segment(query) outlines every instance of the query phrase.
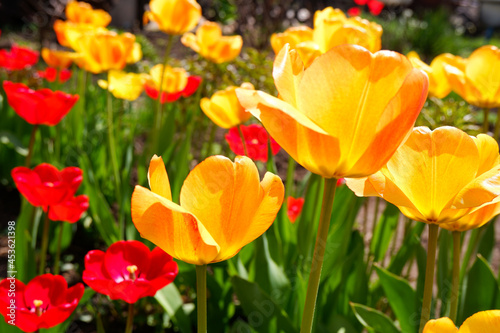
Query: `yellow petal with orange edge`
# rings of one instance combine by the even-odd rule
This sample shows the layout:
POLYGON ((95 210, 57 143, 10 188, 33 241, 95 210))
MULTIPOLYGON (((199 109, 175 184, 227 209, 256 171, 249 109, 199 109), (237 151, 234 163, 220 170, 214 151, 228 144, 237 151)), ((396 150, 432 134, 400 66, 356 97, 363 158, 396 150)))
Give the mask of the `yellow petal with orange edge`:
POLYGON ((150 162, 148 173, 148 181, 152 192, 165 198, 169 200, 172 200, 170 183, 168 177, 164 163, 161 157, 154 155, 150 162))
POLYGON ((298 27, 293 27, 289 28, 282 33, 275 33, 271 35, 270 42, 274 52, 278 54, 283 47, 288 43, 293 50, 298 44, 305 42, 312 41, 313 37, 313 31, 310 27, 304 26, 300 26, 298 27))
POLYGON ((304 70, 304 66, 302 61, 295 50, 290 50, 290 45, 285 45, 275 58, 273 68, 273 76, 275 83, 277 89, 281 99, 295 107, 297 107, 296 97, 298 93, 298 86, 303 75, 304 70))
POLYGON ((218 64, 231 61, 238 57, 239 53, 240 54, 243 43, 242 36, 224 36, 220 38, 219 42, 213 45, 209 48, 208 53, 204 56, 209 60, 218 64))
POLYGON ((500 332, 500 310, 490 310, 478 312, 470 317, 464 321, 459 330, 460 333, 487 333, 500 332))
POLYGON ((150 12, 148 14, 148 18, 158 23, 160 30, 168 34, 175 35, 180 35, 194 28, 198 23, 201 17, 201 6, 194 0, 151 0, 149 4, 150 8, 150 12))
POLYGON ((261 121, 268 132, 286 152, 300 164, 312 172, 327 178, 331 178, 335 176, 335 172, 339 157, 339 148, 338 139, 330 136, 321 128, 289 104, 277 98, 260 91, 250 91, 243 89, 237 89, 236 92, 241 105, 261 121))
POLYGON ((136 186, 132 195, 131 210, 132 220, 142 237, 147 239, 175 258, 192 264, 199 265, 207 264, 213 261, 218 254, 220 247, 202 224, 197 218, 180 206, 163 197, 156 194, 140 186, 136 186))
POLYGON ((423 332, 424 333, 457 333, 458 331, 453 322, 450 318, 446 317, 428 321, 425 326, 423 332))
POLYGON ((133 64, 141 60, 143 56, 143 54, 141 44, 137 43, 134 43, 132 50, 129 55, 125 62, 128 64, 133 64))
POLYGON ((311 41, 308 41, 297 44, 295 48, 297 51, 304 64, 304 67, 309 67, 316 58, 321 55, 321 52, 318 45, 315 42, 311 41))
POLYGON ((439 55, 431 61, 430 66, 433 72, 434 83, 435 85, 432 90, 433 95, 439 98, 443 98, 447 96, 451 92, 452 88, 449 82, 446 74, 445 67, 448 64, 454 64, 461 60, 462 58, 454 56, 448 53, 439 55))
POLYGON ((258 170, 253 162, 248 157, 237 157, 234 163, 224 156, 213 156, 200 163, 187 177, 182 187, 180 199, 182 207, 189 211, 199 219, 220 246, 220 252, 214 262, 225 260, 234 256, 241 248, 261 235, 269 228, 281 206, 284 194, 284 188, 280 177, 268 173, 260 184, 258 170))
POLYGON ((487 107, 491 108, 500 106, 500 100, 497 98, 500 97, 500 49, 491 45, 486 45, 474 51, 467 60, 465 71, 465 75, 469 81, 469 84, 476 88, 481 97, 481 103, 480 107, 487 107))
POLYGON ((197 40, 200 45, 210 45, 216 43, 222 36, 222 32, 220 26, 215 22, 206 21, 196 30, 196 34, 197 40))
POLYGON ((394 52, 382 51, 372 54, 362 47, 351 45, 342 45, 334 48, 316 59, 310 67, 306 69, 297 89, 297 101, 299 110, 330 135, 338 139, 341 156, 336 176, 341 177, 362 177, 372 174, 381 168, 401 143, 413 125, 426 98, 428 81, 426 75, 421 71, 413 68, 410 62, 403 56, 394 52))
POLYGON ((479 154, 476 146, 472 138, 462 131, 452 127, 442 127, 432 131, 425 127, 419 127, 414 129, 407 141, 399 148, 383 170, 387 169, 386 177, 390 178, 429 222, 437 222, 443 209, 450 207, 454 199, 465 186, 474 179, 479 163, 479 154))

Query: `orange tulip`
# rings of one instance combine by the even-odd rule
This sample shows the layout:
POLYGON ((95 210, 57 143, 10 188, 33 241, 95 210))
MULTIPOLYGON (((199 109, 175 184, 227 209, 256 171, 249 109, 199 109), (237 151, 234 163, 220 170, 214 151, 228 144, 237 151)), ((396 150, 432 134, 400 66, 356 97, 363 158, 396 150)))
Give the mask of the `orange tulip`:
POLYGON ((133 49, 135 40, 135 36, 129 33, 118 34, 114 32, 110 31, 95 30, 84 34, 78 39, 77 51, 80 57, 74 61, 82 68, 95 74, 114 69, 123 69, 133 49))
POLYGON ((148 176, 151 191, 141 186, 136 186, 132 198, 132 220, 142 236, 155 244, 173 257, 186 262, 198 265, 218 262, 229 259, 238 253, 242 247, 251 242, 261 235, 270 227, 280 208, 284 197, 284 187, 280 177, 267 172, 263 180, 259 183, 259 174, 255 165, 249 158, 238 156, 234 163, 224 156, 213 156, 208 158, 193 169, 185 180, 180 193, 180 205, 173 203, 168 177, 162 159, 155 155, 151 160, 148 176))
POLYGON ((450 319, 446 317, 429 321, 424 328, 423 333, 473 333, 500 332, 500 310, 490 310, 478 312, 466 319, 458 330, 450 319))
POLYGON ((280 99, 263 92, 237 89, 236 93, 242 106, 259 118, 268 132, 296 161, 307 169, 326 178, 363 177, 375 173, 385 164, 410 132, 426 98, 428 81, 424 73, 414 68, 405 57, 395 52, 381 51, 374 54, 361 47, 347 44, 336 47, 316 59, 305 71, 302 63, 295 50, 289 51, 288 46, 284 47, 275 59, 273 74, 280 99))
POLYGON ((283 47, 288 43, 291 49, 296 49, 305 66, 309 67, 313 60, 322 54, 318 44, 313 41, 313 30, 306 26, 302 26, 298 27, 292 27, 281 33, 276 33, 271 36, 271 45, 275 53, 278 54, 283 47))
POLYGON ((423 70, 429 76, 429 94, 438 98, 444 98, 451 92, 452 88, 448 80, 445 69, 445 65, 458 65, 462 60, 462 58, 454 56, 448 53, 442 54, 433 59, 430 66, 423 62, 415 51, 411 51, 407 56, 412 63, 414 67, 423 70))
POLYGON ((167 65, 164 71, 163 70, 163 65, 157 63, 150 71, 150 78, 146 84, 154 88, 159 91, 160 89, 160 85, 162 85, 161 91, 167 93, 176 93, 182 91, 186 86, 188 82, 188 73, 182 68, 174 68, 167 65), (163 73, 163 80, 161 79, 162 71, 163 73))
POLYGON ((127 64, 134 64, 141 60, 143 56, 142 48, 140 44, 136 42, 135 42, 133 46, 132 50, 129 55, 126 61, 127 64))
POLYGON ((456 128, 450 127, 442 127, 432 131, 425 127, 417 127, 406 141, 380 171, 366 178, 360 179, 347 179, 347 185, 359 196, 379 196, 399 207, 402 213, 411 219, 431 224, 436 224, 450 230, 461 231, 480 226, 473 224, 478 221, 483 224, 488 221, 483 221, 477 216, 471 215, 468 219, 466 215, 475 213, 484 216, 492 213, 487 209, 499 210, 495 207, 500 200, 500 170, 498 146, 494 139, 482 133, 475 138, 456 128))
MULTIPOLYGON (((252 115, 250 113, 246 112, 239 102, 235 92, 238 87, 230 86, 224 90, 218 91, 212 95, 210 99, 205 97, 201 99, 200 106, 203 112, 217 125, 226 129, 236 126, 249 120, 252 115)), ((254 86, 250 83, 242 83, 241 88, 250 90, 254 90, 254 86)))
POLYGON ((201 6, 194 0, 151 0, 149 5, 151 10, 144 14, 144 20, 146 24, 150 20, 151 20, 157 23, 161 31, 171 35, 180 35, 192 29, 197 25, 199 20, 201 17, 201 6))
POLYGON ((81 36, 86 33, 96 31, 94 30, 103 31, 108 31, 104 28, 97 28, 91 25, 87 24, 80 24, 68 21, 56 20, 53 27, 58 41, 62 46, 68 47, 76 51, 78 47, 78 41, 81 36))
POLYGON ((65 11, 67 20, 71 22, 78 23, 88 24, 95 27, 106 27, 111 21, 111 16, 105 11, 100 9, 94 10, 90 4, 83 2, 74 1, 70 1, 67 5, 65 11))
POLYGON ((494 46, 488 45, 479 48, 472 53, 469 58, 463 60, 459 59, 456 63, 445 66, 447 76, 453 90, 470 104, 483 108, 492 108, 500 106, 500 81, 498 78, 500 75, 500 49, 494 46))
POLYGON ((206 21, 197 30, 195 35, 192 33, 185 33, 182 37, 181 41, 185 46, 189 47, 206 59, 217 64, 234 60, 240 53, 243 43, 242 37, 238 35, 234 36, 222 36, 222 32, 218 23, 206 21))
POLYGON ((51 67, 61 69, 68 68, 71 64, 77 55, 76 53, 64 51, 60 51, 52 50, 47 48, 43 48, 41 53, 42 57, 48 66, 51 67))

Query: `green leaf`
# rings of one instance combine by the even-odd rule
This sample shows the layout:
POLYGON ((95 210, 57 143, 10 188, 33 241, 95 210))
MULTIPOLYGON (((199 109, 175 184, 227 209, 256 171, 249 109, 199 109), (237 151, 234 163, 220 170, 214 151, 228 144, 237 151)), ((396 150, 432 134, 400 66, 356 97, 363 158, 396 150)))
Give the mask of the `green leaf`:
POLYGON ((378 266, 374 266, 379 277, 381 285, 396 316, 401 326, 401 330, 406 333, 416 332, 419 324, 420 302, 415 292, 406 280, 403 279, 378 266))
POLYGON ((268 242, 266 234, 264 234, 256 240, 255 265, 256 273, 255 280, 265 292, 269 293, 278 291, 282 295, 288 289, 290 284, 281 267, 280 268, 271 257, 269 250, 268 242))
POLYGON ((183 306, 183 300, 176 286, 172 283, 171 283, 160 290, 156 293, 155 298, 165 310, 172 320, 180 330, 183 333, 188 333, 192 332, 189 319, 184 311, 183 306))
POLYGON ((370 251, 374 256, 374 261, 377 262, 381 260, 385 257, 386 253, 397 226, 400 213, 398 208, 394 205, 388 203, 375 228, 374 234, 370 246, 370 251))
POLYGON ((375 332, 380 333, 401 333, 401 331, 395 326, 390 318, 381 312, 375 309, 366 306, 361 304, 351 303, 351 306, 357 318, 364 327, 375 330, 375 332))
POLYGON ((15 151, 19 154, 23 156, 27 156, 28 152, 28 149, 21 142, 21 140, 16 137, 12 132, 8 131, 0 131, 0 142, 3 144, 13 147, 15 151))
POLYGON ((487 261, 491 261, 491 260, 493 249, 495 245, 495 222, 494 224, 492 220, 487 226, 485 226, 486 230, 482 233, 483 236, 479 242, 478 251, 478 253, 482 255, 487 261))

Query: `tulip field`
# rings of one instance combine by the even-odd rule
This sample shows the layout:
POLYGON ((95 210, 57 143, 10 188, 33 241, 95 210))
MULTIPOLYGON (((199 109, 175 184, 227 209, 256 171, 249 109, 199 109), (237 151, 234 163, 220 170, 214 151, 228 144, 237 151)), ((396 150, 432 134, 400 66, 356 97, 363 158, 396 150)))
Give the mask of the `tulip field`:
POLYGON ((274 31, 273 24, 237 27, 237 2, 216 0, 213 7, 195 0, 150 0, 139 29, 118 30, 109 12, 82 1, 63 1, 61 16, 53 16, 47 39, 26 38, 19 31, 0 22, 0 315, 0 332, 103 333, 125 332, 272 333, 500 333, 500 233, 495 221, 500 213, 500 40, 492 30, 487 40, 481 33, 461 30, 448 20, 450 9, 426 11, 377 0, 332 1, 332 5, 308 11, 288 8, 280 29, 274 31))

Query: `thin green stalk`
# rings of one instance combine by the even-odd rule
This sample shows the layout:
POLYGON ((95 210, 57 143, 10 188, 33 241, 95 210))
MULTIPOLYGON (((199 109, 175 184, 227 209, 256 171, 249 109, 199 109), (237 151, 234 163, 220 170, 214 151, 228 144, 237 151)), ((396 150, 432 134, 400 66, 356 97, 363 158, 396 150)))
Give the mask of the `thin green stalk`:
POLYGON ((420 321, 420 327, 419 332, 422 333, 425 325, 430 318, 433 290, 435 263, 438 234, 439 229, 438 225, 434 224, 429 224, 428 249, 427 254, 426 269, 424 287, 424 292, 423 299, 421 316, 420 321))
MULTIPOLYGON (((108 88, 107 93, 107 113, 108 138, 109 152, 110 154, 112 167, 115 186, 115 192, 116 200, 118 205, 119 219, 119 224, 120 236, 124 238, 124 225, 123 218, 121 218, 121 206, 122 202, 121 189, 121 181, 120 177, 118 164, 117 160, 115 139, 114 135, 113 126, 113 115, 112 98, 111 93, 108 88)), ((109 77, 108 80, 109 83, 109 77)))
POLYGON ((322 206, 314 252, 311 266, 311 270, 309 278, 305 303, 300 333, 310 333, 312 329, 316 303, 321 273, 327 242, 328 234, 332 212, 337 180, 335 177, 330 179, 324 179, 324 190, 322 206))
POLYGON ((60 222, 60 226, 59 230, 57 243, 57 247, 54 265, 54 275, 58 275, 59 273, 60 260, 61 252, 61 244, 64 226, 64 222, 60 222))
POLYGON ((25 163, 25 167, 27 167, 29 168, 31 161, 33 153, 35 139, 36 137, 36 133, 39 126, 40 125, 34 125, 32 129, 28 149, 28 155, 26 156, 25 163))
POLYGON ((133 328, 134 310, 134 303, 130 303, 128 309, 128 313, 126 326, 125 333, 131 333, 133 332, 133 328))
POLYGON ((41 275, 44 273, 46 262, 46 255, 48 246, 49 234, 50 221, 49 218, 49 211, 50 207, 48 207, 45 215, 43 232, 42 237, 42 243, 40 261, 39 271, 39 275, 41 275))
MULTIPOLYGON (((483 124, 483 133, 488 133, 489 129, 489 108, 483 108, 483 113, 484 117, 483 124)), ((495 138, 496 140, 496 137, 495 138)))
POLYGON ((242 141, 244 151, 244 155, 247 156, 248 156, 248 154, 245 138, 242 131, 241 125, 239 125, 237 126, 240 137, 242 141))
POLYGON ((288 160, 287 175, 285 188, 286 194, 285 198, 291 196, 293 192, 294 178, 295 169, 296 163, 294 159, 290 156, 288 160))
POLYGON ((198 326, 197 333, 207 333, 207 309, 206 286, 206 275, 207 265, 196 265, 197 290, 197 316, 198 326))
POLYGON ((457 314, 459 298, 459 281, 460 263, 461 241, 461 232, 457 231, 452 231, 453 241, 453 256, 452 279, 452 284, 450 308, 450 313, 449 317, 455 324, 457 314))

